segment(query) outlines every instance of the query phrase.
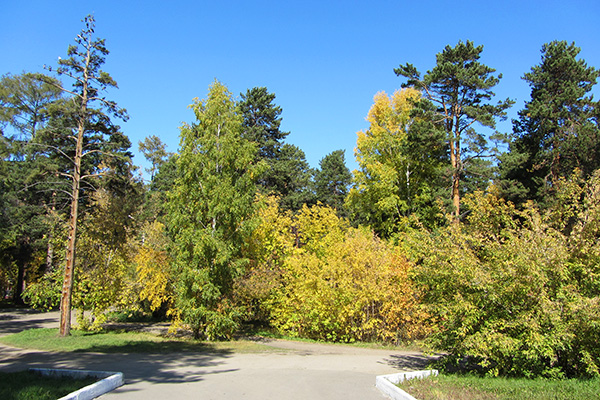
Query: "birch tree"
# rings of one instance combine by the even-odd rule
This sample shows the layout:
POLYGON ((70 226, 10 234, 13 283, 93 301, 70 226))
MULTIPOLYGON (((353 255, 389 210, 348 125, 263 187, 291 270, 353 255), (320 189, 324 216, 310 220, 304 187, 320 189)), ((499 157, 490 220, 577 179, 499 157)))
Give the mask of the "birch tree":
POLYGON ((174 241, 177 279, 176 286, 176 305, 181 322, 191 327, 195 337, 213 339, 230 337, 235 330, 241 315, 232 296, 234 279, 243 272, 246 262, 242 251, 252 230, 256 189, 255 181, 261 172, 262 163, 255 164, 256 144, 242 137, 242 120, 231 94, 222 83, 215 81, 210 87, 208 96, 204 101, 196 100, 192 106, 197 119, 196 123, 183 125, 181 129, 181 151, 177 161, 177 178, 171 192, 169 203, 169 229, 174 241))

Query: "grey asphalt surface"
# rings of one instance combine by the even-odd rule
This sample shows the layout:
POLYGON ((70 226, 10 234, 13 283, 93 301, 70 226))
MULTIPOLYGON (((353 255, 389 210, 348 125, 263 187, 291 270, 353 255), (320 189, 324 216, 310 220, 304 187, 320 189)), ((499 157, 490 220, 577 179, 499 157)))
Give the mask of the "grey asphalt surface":
MULTIPOLYGON (((373 349, 278 340, 265 340, 262 345, 272 347, 265 353, 204 352, 198 353, 140 354, 60 353, 17 349, 0 344, 0 371, 10 371, 23 370, 31 367, 46 368, 67 368, 124 372, 125 385, 100 397, 104 399, 124 400, 135 399, 151 400, 158 399, 248 399, 252 400, 273 399, 286 399, 379 400, 387 398, 375 388, 375 376, 384 374, 423 369, 429 359, 421 353, 373 349)), ((58 328, 58 312, 42 313, 26 310, 0 310, 0 336, 28 329, 45 327, 58 328)))

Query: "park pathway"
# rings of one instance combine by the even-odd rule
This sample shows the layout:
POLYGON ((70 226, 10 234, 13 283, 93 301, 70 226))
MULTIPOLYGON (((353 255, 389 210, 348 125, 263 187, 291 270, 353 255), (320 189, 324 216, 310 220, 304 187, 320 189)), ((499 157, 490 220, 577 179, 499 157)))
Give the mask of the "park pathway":
MULTIPOLYGON (((207 352, 197 353, 141 354, 60 353, 17 349, 0 345, 0 371, 22 370, 30 367, 87 369, 93 370, 119 371, 124 373, 126 384, 116 390, 101 397, 106 400, 163 399, 169 400, 190 399, 215 400, 234 399, 263 400, 267 399, 346 400, 381 400, 386 398, 374 386, 376 375, 386 374, 423 368, 428 359, 421 353, 359 348, 346 346, 275 340, 263 340, 262 345, 271 347, 268 352, 260 353, 207 352)), ((0 315, 0 336, 31 328, 58 327, 58 313, 40 313, 27 310, 1 310, 0 315)))

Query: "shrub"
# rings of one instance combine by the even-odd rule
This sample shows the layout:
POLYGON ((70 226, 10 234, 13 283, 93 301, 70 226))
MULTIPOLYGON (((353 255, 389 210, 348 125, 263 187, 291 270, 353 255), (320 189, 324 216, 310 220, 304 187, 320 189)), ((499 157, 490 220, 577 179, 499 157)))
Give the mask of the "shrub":
POLYGON ((409 278, 409 264, 399 249, 379 239, 370 230, 349 228, 346 220, 337 217, 334 209, 318 205, 310 208, 304 207, 295 220, 293 228, 297 235, 297 246, 291 250, 283 262, 282 283, 273 293, 270 302, 272 322, 281 331, 294 336, 331 341, 379 341, 394 342, 413 339, 423 332, 420 323, 422 316, 415 299, 416 293, 409 278))
MULTIPOLYGON (((456 359, 467 357, 476 360, 481 370, 492 375, 561 377, 566 376, 598 376, 600 363, 600 347, 596 341, 600 334, 599 294, 600 260, 597 247, 600 191, 592 188, 600 187, 598 178, 580 187, 582 203, 570 206, 571 217, 568 230, 557 222, 551 210, 543 214, 530 204, 524 211, 517 211, 513 205, 498 198, 493 192, 486 194, 479 192, 465 198, 465 204, 471 211, 464 224, 452 224, 435 232, 417 231, 411 233, 405 242, 415 266, 416 278, 425 293, 424 301, 436 327, 430 339, 435 347, 448 352, 456 359)), ((563 190, 573 190, 573 186, 565 184, 563 190)))

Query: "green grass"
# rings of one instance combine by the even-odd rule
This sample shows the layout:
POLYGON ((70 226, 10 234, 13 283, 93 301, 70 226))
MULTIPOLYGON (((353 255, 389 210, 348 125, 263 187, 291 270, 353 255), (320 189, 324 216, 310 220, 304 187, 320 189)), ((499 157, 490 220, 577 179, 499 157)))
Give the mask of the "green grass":
POLYGON ((519 379, 484 377, 469 375, 441 375, 436 377, 421 379, 415 379, 401 383, 397 385, 403 390, 420 400, 510 400, 514 399, 525 400, 587 400, 600 399, 600 379, 588 380, 580 380, 572 379, 560 380, 536 379, 519 379))
POLYGON ((7 400, 55 400, 95 382, 96 380, 92 378, 77 380, 70 378, 65 378, 45 377, 26 371, 20 371, 22 372, 0 373, 0 399, 7 400))
POLYGON ((87 352, 110 353, 163 353, 182 352, 253 353, 275 351, 272 347, 247 340, 240 340, 228 342, 202 342, 189 339, 178 339, 162 337, 148 333, 134 332, 121 332, 115 331, 95 333, 72 330, 70 337, 59 337, 57 329, 31 329, 15 334, 1 337, 0 342, 13 347, 59 352, 87 352))
POLYGON ((397 345, 379 342, 362 342, 358 341, 352 342, 330 342, 293 336, 282 334, 271 329, 247 329, 242 333, 247 336, 256 336, 271 339, 279 339, 298 342, 309 343, 313 343, 342 346, 348 346, 360 348, 400 351, 419 351, 426 352, 429 350, 425 344, 417 341, 406 344, 397 345))

